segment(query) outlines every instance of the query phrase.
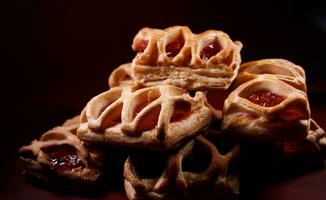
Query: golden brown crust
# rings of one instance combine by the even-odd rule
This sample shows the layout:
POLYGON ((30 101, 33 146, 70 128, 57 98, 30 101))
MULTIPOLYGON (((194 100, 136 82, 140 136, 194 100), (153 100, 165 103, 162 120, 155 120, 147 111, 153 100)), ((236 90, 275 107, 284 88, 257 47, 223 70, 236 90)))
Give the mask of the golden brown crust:
POLYGON ((211 112, 204 104, 204 98, 202 92, 197 92, 194 98, 189 96, 185 90, 172 86, 159 86, 140 89, 133 87, 123 87, 113 88, 93 98, 87 105, 82 113, 82 123, 78 130, 78 137, 83 140, 90 142, 97 142, 128 147, 134 147, 165 150, 173 147, 187 138, 194 136, 209 125, 211 118, 211 112))
POLYGON ((121 86, 129 86, 133 85, 135 81, 132 79, 130 70, 131 66, 131 63, 127 63, 121 65, 117 68, 113 70, 109 77, 108 83, 110 88, 121 86))
POLYGON ((125 183, 125 187, 127 195, 130 200, 139 199, 190 199, 193 195, 187 196, 200 188, 205 188, 203 192, 211 189, 211 194, 213 197, 216 193, 231 194, 236 195, 239 191, 237 178, 229 174, 228 169, 229 164, 239 152, 239 147, 237 146, 233 147, 229 152, 224 155, 222 155, 212 142, 202 136, 198 136, 197 138, 189 142, 178 150, 178 151, 168 154, 164 161, 160 166, 155 165, 150 165, 150 169, 146 169, 145 174, 144 172, 143 165, 139 166, 136 161, 140 161, 136 154, 134 155, 130 155, 125 164, 124 171, 125 183), (154 175, 146 175, 146 172, 151 171, 153 167, 163 167, 161 171, 160 170, 154 175), (198 156, 201 158, 207 157, 207 163, 199 163, 198 156), (201 167, 196 169, 195 165, 204 165, 201 167))
POLYGON ((142 48, 143 51, 139 51, 133 61, 131 71, 133 78, 146 86, 152 86, 166 84, 174 85, 188 90, 209 89, 227 89, 236 76, 241 60, 240 51, 243 45, 239 42, 233 42, 226 33, 221 31, 211 30, 205 32, 197 35, 192 33, 188 27, 178 26, 174 26, 164 30, 145 28, 139 31, 134 40, 133 44, 133 48, 136 52, 138 47, 145 41, 148 41, 148 45, 142 48), (219 50, 212 54, 205 60, 202 56, 203 49, 214 43, 219 50), (183 42, 175 45, 180 48, 177 52, 172 52, 172 57, 167 50, 168 45, 179 39, 183 42))
POLYGON ((310 109, 306 93, 293 87, 282 81, 273 75, 268 74, 264 74, 240 85, 232 92, 226 100, 224 106, 224 117, 222 125, 222 129, 229 132, 235 136, 242 138, 280 141, 297 140, 303 139, 308 135, 310 115, 310 109), (262 106, 250 101, 248 97, 258 91, 269 91, 285 98, 283 101, 276 105, 268 107, 262 106))
POLYGON ((310 119, 310 128, 309 133, 307 137, 307 141, 308 140, 313 143, 314 143, 316 147, 320 150, 325 150, 326 148, 326 133, 323 128, 320 127, 315 121, 316 120, 310 119))
POLYGON ((101 152, 94 152, 90 153, 83 143, 75 134, 80 122, 80 117, 77 116, 68 120, 61 126, 56 127, 48 131, 41 136, 39 140, 34 140, 30 145, 21 147, 19 150, 20 157, 25 165, 25 173, 42 179, 45 181, 55 182, 59 178, 60 178, 72 181, 94 183, 98 180, 101 175, 100 165, 102 164, 97 158, 102 157, 101 152), (52 157, 48 151, 55 148, 58 153, 54 152, 58 155, 69 155, 65 158, 61 157, 52 157), (72 168, 64 169, 65 166, 77 165, 72 168), (66 154, 66 150, 72 151, 71 154, 66 154), (70 157, 72 155, 71 160, 63 160, 70 157), (56 159, 59 160, 52 161, 56 159))
POLYGON ((261 75, 265 74, 269 74, 273 75, 277 78, 294 87, 305 92, 306 92, 306 80, 305 73, 303 68, 287 60, 281 59, 261 59, 263 60, 252 61, 245 63, 241 64, 238 76, 232 84, 232 88, 234 89, 245 82, 256 78, 261 75))

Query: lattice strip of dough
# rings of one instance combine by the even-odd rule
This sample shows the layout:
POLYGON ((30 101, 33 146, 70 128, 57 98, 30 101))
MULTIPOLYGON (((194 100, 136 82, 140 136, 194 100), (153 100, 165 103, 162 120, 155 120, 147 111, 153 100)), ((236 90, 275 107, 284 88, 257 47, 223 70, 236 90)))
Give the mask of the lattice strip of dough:
POLYGON ((169 149, 181 143, 180 142, 197 134, 209 125, 211 118, 211 112, 204 104, 204 98, 202 93, 198 91, 193 98, 183 89, 168 85, 138 89, 137 87, 116 87, 93 98, 87 105, 82 113, 82 124, 78 130, 78 137, 85 141, 105 143, 112 145, 147 148, 152 149, 169 149))
POLYGON ((25 165, 25 173, 38 177, 46 181, 52 181, 58 177, 52 177, 52 173, 56 174, 55 176, 67 178, 73 180, 94 183, 101 175, 100 164, 99 159, 104 156, 99 152, 89 152, 82 141, 75 135, 80 122, 80 117, 76 115, 76 117, 66 121, 63 125, 53 128, 42 135, 39 140, 33 140, 30 145, 19 148, 20 157, 23 161, 25 165), (56 154, 60 157, 53 158, 48 150, 55 148, 54 152, 49 151, 56 154), (69 168, 69 164, 78 164, 77 166, 69 168), (64 160, 64 157, 67 152, 67 159, 70 158, 73 160, 64 160), (57 159, 56 161, 52 161, 53 159, 57 159), (61 152, 62 157, 59 156, 61 152), (70 163, 74 161, 76 163, 70 163), (66 169, 66 164, 68 169, 66 169))
POLYGON ((243 45, 239 42, 233 42, 225 32, 215 30, 211 30, 198 34, 193 34, 188 27, 180 26, 174 26, 163 30, 147 28, 141 29, 134 39, 133 44, 133 49, 138 53, 132 62, 131 73, 133 78, 146 86, 160 85, 165 84, 173 85, 184 88, 188 90, 209 89, 227 89, 235 78, 237 74, 241 60, 240 51, 243 45))
POLYGON ((195 199, 200 196, 205 197, 204 192, 195 197, 195 191, 201 188, 206 188, 203 190, 213 195, 220 194, 227 194, 237 195, 239 191, 238 181, 236 177, 228 173, 229 164, 239 152, 239 146, 235 146, 229 150, 226 154, 222 155, 214 144, 209 140, 202 136, 198 136, 197 138, 191 141, 179 149, 166 155, 162 155, 152 158, 155 163, 157 159, 163 159, 163 164, 159 161, 152 165, 141 163, 139 162, 140 158, 137 156, 141 155, 143 160, 149 160, 153 154, 147 154, 147 158, 145 152, 138 154, 131 154, 125 163, 124 171, 125 183, 125 187, 127 195, 130 200, 137 199, 183 199, 186 197, 190 199, 195 199), (198 163, 198 157, 207 157, 208 162, 202 163, 198 163), (149 173, 154 167, 164 167, 153 174, 149 173), (193 164, 198 164, 204 166, 197 169, 193 164), (184 162, 188 161, 188 167, 184 162))
POLYGON ((269 74, 273 75, 277 78, 294 87, 305 92, 306 92, 306 78, 304 70, 301 66, 296 65, 289 61, 282 59, 263 59, 261 60, 253 61, 241 64, 238 76, 232 84, 232 88, 236 89, 235 88, 240 85, 248 81, 256 78, 261 75, 265 74, 269 74))
POLYGON ((229 96, 224 103, 224 117, 222 125, 222 129, 239 138, 255 139, 281 141, 302 140, 308 135, 308 131, 310 127, 310 109, 306 93, 293 87, 270 74, 264 74, 258 76, 255 78, 238 86, 229 96), (266 95, 271 96, 268 98, 278 98, 273 95, 281 96, 282 100, 275 105, 267 106, 259 105, 249 100, 251 96, 261 92, 259 91, 266 91, 266 95))

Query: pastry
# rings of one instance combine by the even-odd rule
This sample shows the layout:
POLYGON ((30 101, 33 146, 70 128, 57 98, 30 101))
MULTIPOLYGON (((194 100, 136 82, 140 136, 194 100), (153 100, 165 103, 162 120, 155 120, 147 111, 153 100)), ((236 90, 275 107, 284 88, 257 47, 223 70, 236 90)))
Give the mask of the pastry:
POLYGON ((323 128, 322 128, 312 119, 310 119, 310 129, 308 135, 306 139, 316 145, 315 146, 315 147, 320 150, 325 150, 326 148, 326 134, 323 128))
POLYGON ((78 137, 82 140, 93 143, 104 143, 115 146, 122 147, 133 147, 162 150, 166 150, 174 147, 182 142, 186 139, 193 137, 208 126, 211 120, 211 112, 204 104, 203 92, 197 92, 193 98, 183 89, 168 85, 139 89, 135 86, 121 87, 115 87, 93 98, 86 106, 81 115, 82 123, 77 132, 78 137))
POLYGON ((228 132, 232 135, 238 138, 280 141, 286 141, 301 140, 307 137, 310 126, 310 110, 308 100, 306 93, 293 87, 285 82, 281 81, 278 77, 270 74, 264 74, 258 76, 255 78, 238 86, 229 96, 224 103, 224 118, 222 124, 222 129, 228 132))
POLYGON ((56 183, 56 186, 63 186, 71 188, 77 185, 92 185, 98 181, 101 176, 101 166, 103 163, 103 154, 95 148, 89 147, 75 136, 80 120, 79 116, 75 117, 75 118, 68 120, 61 126, 56 127, 48 131, 41 136, 39 140, 32 141, 30 145, 21 147, 19 150, 20 159, 24 162, 24 174, 26 175, 46 182, 52 184, 56 183))
POLYGON ((141 29, 134 39, 132 47, 137 54, 132 63, 131 70, 131 76, 145 86, 172 85, 181 87, 187 90, 218 89, 227 89, 235 78, 241 61, 240 52, 242 45, 239 41, 233 42, 225 32, 215 30, 211 30, 198 34, 193 34, 188 27, 180 26, 174 26, 163 30, 147 28, 141 29))
POLYGON ((239 153, 239 147, 235 146, 231 148, 223 154, 216 147, 210 140, 201 135, 179 148, 172 152, 158 154, 157 152, 135 152, 128 157, 124 167, 125 187, 127 195, 130 200, 143 199, 196 199, 200 198, 207 199, 215 199, 219 198, 228 199, 235 198, 239 192, 239 183, 237 177, 231 173, 230 164, 239 153), (145 162, 147 159, 151 163, 145 162))
MULTIPOLYGON (((202 91, 204 95, 205 101, 205 105, 209 108, 210 108, 212 112, 215 119, 220 120, 222 119, 222 114, 223 106, 224 102, 227 97, 229 93, 229 91, 224 89, 214 89, 210 90, 202 91)), ((141 84, 140 84, 131 77, 130 72, 131 63, 126 63, 128 64, 123 64, 121 65, 113 71, 109 77, 109 87, 111 88, 116 87, 133 86, 142 87, 141 84)))
POLYGON ((119 67, 112 71, 112 72, 109 77, 108 83, 110 88, 121 86, 130 86, 134 84, 134 81, 131 76, 130 71, 131 63, 127 63, 119 66, 119 67))
POLYGON ((281 59, 261 59, 263 60, 253 61, 241 64, 239 71, 239 73, 237 77, 232 84, 232 88, 234 89, 240 85, 248 81, 256 78, 261 75, 265 74, 269 74, 273 75, 282 81, 302 91, 306 92, 306 80, 305 73, 303 68, 287 60, 281 59))

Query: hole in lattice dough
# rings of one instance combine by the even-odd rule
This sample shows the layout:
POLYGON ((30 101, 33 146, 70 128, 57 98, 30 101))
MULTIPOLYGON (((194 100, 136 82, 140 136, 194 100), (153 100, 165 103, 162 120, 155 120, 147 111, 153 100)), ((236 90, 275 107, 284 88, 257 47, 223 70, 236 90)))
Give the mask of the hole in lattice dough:
POLYGON ((191 104, 185 101, 176 101, 174 105, 174 110, 172 115, 170 119, 170 123, 177 122, 181 121, 185 119, 190 115, 191 109, 191 104))
POLYGON ((211 153, 209 149, 198 141, 195 141, 194 146, 190 154, 186 155, 183 160, 182 165, 182 170, 185 172, 191 172, 200 173, 206 170, 208 167, 211 161, 211 153))
POLYGON ((137 96, 135 97, 133 101, 136 102, 137 102, 133 109, 133 114, 132 118, 135 118, 137 115, 139 113, 149 104, 154 101, 160 97, 160 93, 158 89, 153 89, 155 90, 148 90, 145 92, 141 93, 137 96))

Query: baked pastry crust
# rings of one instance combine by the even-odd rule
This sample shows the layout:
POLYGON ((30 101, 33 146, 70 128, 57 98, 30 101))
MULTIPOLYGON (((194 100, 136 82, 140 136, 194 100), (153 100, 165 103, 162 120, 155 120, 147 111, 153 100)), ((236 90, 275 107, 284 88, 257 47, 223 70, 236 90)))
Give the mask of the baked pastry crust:
POLYGON ((235 78, 241 61, 240 51, 243 45, 238 41, 233 42, 225 32, 215 30, 211 30, 198 34, 193 34, 188 27, 182 26, 174 26, 163 30, 147 28, 142 28, 135 37, 132 45, 137 54, 132 63, 131 72, 133 78, 146 86, 153 86, 166 84, 181 87, 187 90, 212 89, 227 89, 235 78), (202 53, 204 48, 208 48, 209 56, 204 58, 202 53))
POLYGON ((183 89, 168 85, 139 89, 136 87, 116 87, 93 98, 86 106, 81 115, 82 123, 77 132, 78 137, 82 140, 94 143, 104 143, 115 146, 134 147, 151 149, 166 150, 176 146, 186 139, 193 137, 208 126, 211 120, 211 111, 204 104, 204 98, 202 92, 197 92, 193 98, 183 89))
POLYGON ((321 150, 325 150, 326 148, 326 133, 323 128, 320 127, 315 121, 316 120, 310 119, 310 129, 308 135, 306 139, 313 143, 317 148, 317 149, 321 150))
POLYGON ((256 78, 261 75, 265 74, 269 74, 273 75, 280 80, 306 93, 306 78, 304 70, 301 66, 296 65, 288 60, 280 59, 263 59, 261 60, 247 62, 242 64, 239 70, 239 74, 232 84, 232 88, 234 89, 240 85, 251 80, 256 78))
POLYGON ((256 78, 242 84, 233 91, 231 93, 224 103, 224 118, 222 124, 222 129, 239 138, 269 140, 278 141, 301 140, 307 137, 310 126, 310 109, 306 93, 293 87, 274 76, 269 74, 264 74, 256 77, 256 78), (271 92, 284 97, 284 100, 276 105, 265 107, 252 102, 248 98, 250 95, 259 91, 271 91, 271 92))
POLYGON ((200 196, 206 199, 214 199, 219 196, 237 196, 239 192, 239 185, 237 177, 229 174, 228 170, 230 162, 238 155, 240 149, 239 146, 234 146, 230 151, 223 155, 219 151, 211 141, 200 135, 177 150, 166 155, 153 157, 153 154, 149 154, 145 152, 138 152, 130 155, 126 161, 124 167, 125 187, 127 195, 130 200, 141 199, 198 199, 200 196), (145 166, 142 160, 140 164, 139 154, 145 159, 150 160, 155 159, 155 163, 145 166), (151 174, 152 168, 154 168, 155 174, 151 174), (158 159, 163 159, 164 162, 156 161, 158 159), (205 162, 205 157, 207 158, 205 162))
POLYGON ((33 140, 30 145, 21 147, 19 150, 20 158, 23 162, 25 166, 24 174, 35 177, 50 183, 57 183, 59 180, 61 184, 65 185, 65 181, 71 183, 70 181, 76 182, 82 184, 94 184, 100 177, 102 173, 100 167, 102 164, 103 154, 99 151, 90 151, 86 146, 75 134, 80 122, 80 117, 78 116, 68 120, 61 126, 56 127, 44 133, 39 140, 33 140))
POLYGON ((131 63, 126 63, 119 66, 119 67, 112 71, 112 72, 109 77, 108 82, 110 88, 122 86, 130 86, 134 84, 135 84, 135 82, 131 76, 130 67, 131 69, 131 63))

